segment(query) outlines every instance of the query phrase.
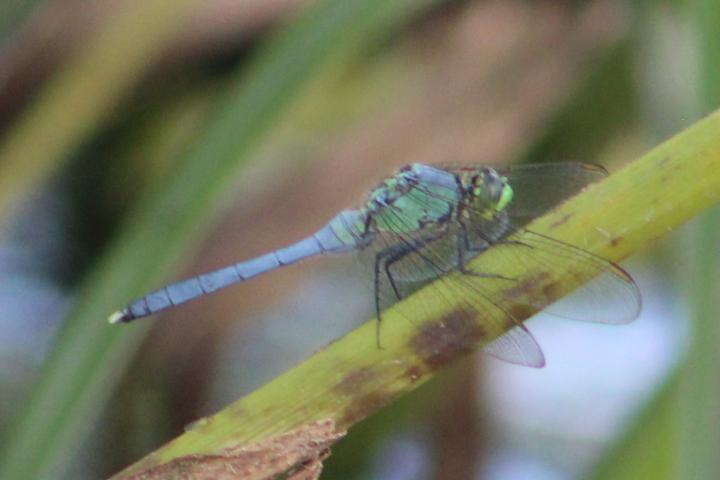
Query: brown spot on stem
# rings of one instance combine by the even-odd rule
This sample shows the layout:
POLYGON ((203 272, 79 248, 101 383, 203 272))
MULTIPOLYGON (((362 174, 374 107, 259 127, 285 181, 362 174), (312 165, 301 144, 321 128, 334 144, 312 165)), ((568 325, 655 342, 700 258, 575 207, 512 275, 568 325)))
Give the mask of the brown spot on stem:
POLYGON ((552 301, 556 300, 561 294, 558 288, 558 284, 554 282, 550 282, 543 285, 542 290, 545 299, 552 301))
POLYGON ((410 346, 430 371, 434 371, 447 365, 457 358, 472 352, 487 335, 486 331, 477 321, 473 312, 463 309, 456 309, 443 317, 437 322, 426 325, 410 340, 410 346))
POLYGON ((512 299, 517 299, 528 298, 538 294, 538 285, 543 285, 549 283, 551 277, 548 272, 543 271, 524 278, 511 287, 504 290, 504 297, 512 299))
POLYGON ((345 432, 337 431, 335 422, 331 419, 325 419, 302 426, 290 431, 253 443, 236 445, 211 454, 198 454, 179 457, 162 464, 153 466, 129 477, 134 480, 170 480, 174 479, 215 480, 261 480, 279 477, 300 480, 316 479, 322 469, 322 461, 328 456, 330 446, 345 435, 345 432))
POLYGON ((392 394, 381 391, 374 391, 357 397, 349 404, 338 420, 338 425, 346 427, 354 424, 383 408, 397 396, 392 394))
POLYGON ((362 368, 355 369, 346 374, 343 378, 334 388, 335 391, 343 395, 356 395, 358 391, 364 390, 369 383, 376 377, 376 371, 371 367, 360 367, 362 368))
POLYGON ((362 367, 351 371, 343 377, 341 381, 334 386, 333 390, 349 399, 349 403, 340 417, 339 424, 346 426, 352 425, 382 408, 394 399, 395 395, 390 392, 382 390, 375 380, 377 376, 377 371, 371 367, 362 367))
POLYGON ((424 373, 423 369, 417 365, 413 365, 406 370, 405 374, 409 379, 413 383, 421 379, 424 373))
POLYGON ((522 321, 531 317, 537 312, 538 308, 529 305, 519 304, 512 304, 507 310, 510 315, 517 321, 522 321))

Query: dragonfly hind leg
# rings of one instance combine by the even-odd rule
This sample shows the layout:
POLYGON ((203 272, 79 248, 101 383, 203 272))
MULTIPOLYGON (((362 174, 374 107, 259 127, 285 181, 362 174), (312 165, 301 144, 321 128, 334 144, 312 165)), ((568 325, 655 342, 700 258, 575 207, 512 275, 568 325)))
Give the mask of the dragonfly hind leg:
POLYGON ((390 271, 392 264, 398 261, 413 251, 412 245, 400 244, 381 251, 375 256, 374 267, 374 296, 377 322, 376 333, 376 342, 378 348, 382 348, 380 342, 381 309, 380 300, 380 281, 381 271, 387 279, 392 289, 397 301, 402 300, 402 296, 390 271))
POLYGON ((484 243, 483 245, 478 247, 472 246, 469 237, 467 227, 461 222, 459 222, 461 226, 461 234, 457 236, 457 267, 459 272, 463 274, 483 278, 499 279, 511 281, 516 279, 498 274, 478 272, 472 270, 467 267, 469 259, 466 254, 478 254, 494 246, 516 244, 526 245, 521 242, 512 240, 505 240, 493 241, 489 238, 479 233, 478 234, 484 243))
POLYGON ((439 235, 434 235, 427 238, 418 240, 414 242, 410 242, 398 244, 381 251, 375 256, 374 269, 374 293, 377 323, 376 340, 378 348, 381 348, 380 341, 381 308, 380 303, 380 279, 381 271, 388 280, 397 301, 403 300, 403 297, 391 272, 391 268, 393 264, 401 260, 410 253, 415 252, 441 236, 439 235))

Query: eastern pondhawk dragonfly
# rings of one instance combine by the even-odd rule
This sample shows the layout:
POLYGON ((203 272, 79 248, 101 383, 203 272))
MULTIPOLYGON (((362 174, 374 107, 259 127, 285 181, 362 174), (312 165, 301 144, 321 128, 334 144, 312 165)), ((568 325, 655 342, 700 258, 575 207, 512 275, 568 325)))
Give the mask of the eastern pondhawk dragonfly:
POLYGON ((476 322, 501 322, 511 329, 484 347, 489 354, 510 362, 539 368, 545 361, 542 351, 526 327, 514 317, 508 305, 517 300, 498 297, 497 282, 511 287, 517 280, 498 271, 482 271, 480 258, 470 268, 470 261, 491 248, 502 249, 504 265, 511 266, 531 260, 540 265, 562 264, 571 275, 573 264, 583 267, 585 278, 596 278, 581 288, 581 296, 593 303, 579 308, 557 307, 556 315, 573 319, 616 324, 632 321, 640 312, 640 292, 631 277, 616 264, 579 248, 526 229, 528 223, 591 183, 608 175, 602 167, 583 163, 551 163, 494 168, 477 165, 435 165, 413 164, 403 167, 372 190, 361 208, 341 211, 321 229, 303 240, 264 255, 163 287, 135 301, 109 317, 110 323, 127 322, 153 314, 225 287, 313 256, 360 251, 371 269, 375 311, 379 324, 384 309, 417 292, 429 302, 447 302, 471 311, 476 322), (454 282, 445 282, 444 278, 454 272, 454 282))

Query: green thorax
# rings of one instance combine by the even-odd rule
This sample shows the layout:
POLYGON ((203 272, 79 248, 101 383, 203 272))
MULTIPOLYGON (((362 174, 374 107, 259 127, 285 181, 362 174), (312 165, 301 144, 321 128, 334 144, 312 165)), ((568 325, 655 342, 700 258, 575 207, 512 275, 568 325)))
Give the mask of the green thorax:
POLYGON ((391 232, 408 234, 430 228, 442 227, 445 223, 465 219, 469 224, 481 229, 491 237, 497 236, 506 229, 498 224, 498 220, 505 215, 507 207, 512 203, 513 191, 506 179, 489 167, 463 167, 446 170, 442 168, 418 164, 412 164, 399 170, 393 177, 388 178, 370 192, 363 208, 341 212, 329 224, 335 235, 343 244, 360 246, 371 239, 373 233, 391 232))
POLYGON ((456 178, 452 173, 433 167, 417 164, 412 164, 398 171, 395 176, 385 180, 369 194, 365 209, 371 216, 373 229, 378 232, 389 231, 400 233, 409 233, 421 230, 429 225, 437 225, 449 221, 461 197, 456 178))

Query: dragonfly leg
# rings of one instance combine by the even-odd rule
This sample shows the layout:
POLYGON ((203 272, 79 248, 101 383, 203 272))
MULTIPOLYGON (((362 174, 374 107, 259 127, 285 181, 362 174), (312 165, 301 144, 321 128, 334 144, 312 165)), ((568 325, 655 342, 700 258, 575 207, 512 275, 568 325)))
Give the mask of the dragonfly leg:
POLYGON ((380 341, 380 325, 382 320, 381 316, 380 297, 380 283, 381 271, 387 279, 392 289, 397 301, 401 301, 403 297, 398 287, 391 271, 392 265, 401 260, 407 255, 425 246, 429 243, 441 237, 441 235, 434 235, 424 239, 418 239, 418 241, 399 244, 384 250, 378 253, 375 258, 374 267, 374 291, 377 325, 376 341, 379 349, 381 348, 380 341))
POLYGON ((461 231, 461 235, 458 235, 457 240, 458 269, 462 274, 485 278, 501 279, 510 281, 515 279, 498 274, 477 272, 466 267, 469 260, 466 256, 467 252, 477 254, 493 246, 504 244, 510 244, 516 241, 500 241, 494 242, 490 239, 479 233, 480 238, 484 241, 484 245, 479 247, 473 247, 470 242, 467 228, 462 221, 460 221, 461 231))
MULTIPOLYGON (((395 280, 390 270, 391 266, 395 263, 403 259, 406 255, 419 250, 436 240, 441 239, 445 232, 429 236, 417 240, 411 243, 404 243, 380 253, 379 255, 387 254, 388 258, 385 260, 384 269, 385 273, 393 289, 397 300, 399 301, 403 298, 396 285, 395 280)), ((432 263, 430 259, 421 255, 424 260, 432 263)), ((447 272, 441 272, 438 267, 438 274, 447 272)))
POLYGON ((378 348, 382 348, 380 342, 381 309, 380 302, 380 288, 381 268, 389 283, 398 301, 402 298, 394 279, 390 272, 389 268, 395 258, 399 255, 403 256, 412 250, 409 246, 403 245, 399 245, 392 248, 389 248, 380 252, 375 256, 374 267, 374 294, 377 324, 376 331, 376 342, 378 348))

